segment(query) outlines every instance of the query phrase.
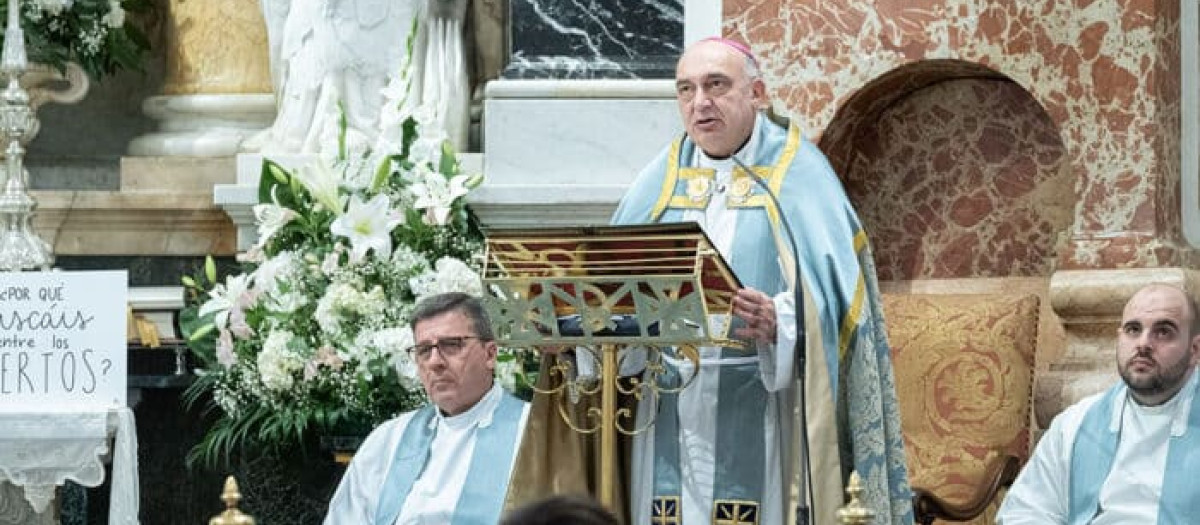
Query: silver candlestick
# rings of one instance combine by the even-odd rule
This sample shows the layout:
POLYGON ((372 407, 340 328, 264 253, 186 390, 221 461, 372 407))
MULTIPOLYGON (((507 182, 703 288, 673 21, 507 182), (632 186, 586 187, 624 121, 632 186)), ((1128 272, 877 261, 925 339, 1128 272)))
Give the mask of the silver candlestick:
POLYGON ((2 55, 0 55, 0 76, 6 86, 0 96, 0 131, 8 145, 4 151, 5 163, 5 180, 0 202, 0 271, 16 271, 32 269, 49 269, 54 260, 51 247, 34 232, 32 223, 36 202, 29 193, 27 187, 28 173, 23 164, 24 149, 20 143, 36 125, 35 116, 29 102, 29 95, 19 83, 27 68, 25 41, 20 25, 19 2, 10 0, 2 55))

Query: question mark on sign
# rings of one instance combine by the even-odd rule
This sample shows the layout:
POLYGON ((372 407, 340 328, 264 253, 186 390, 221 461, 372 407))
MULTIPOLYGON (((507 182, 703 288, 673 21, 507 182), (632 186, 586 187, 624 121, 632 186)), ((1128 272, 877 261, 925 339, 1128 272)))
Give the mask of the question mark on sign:
POLYGON ((102 375, 106 375, 112 365, 112 361, 109 359, 105 359, 101 361, 102 369, 102 375))

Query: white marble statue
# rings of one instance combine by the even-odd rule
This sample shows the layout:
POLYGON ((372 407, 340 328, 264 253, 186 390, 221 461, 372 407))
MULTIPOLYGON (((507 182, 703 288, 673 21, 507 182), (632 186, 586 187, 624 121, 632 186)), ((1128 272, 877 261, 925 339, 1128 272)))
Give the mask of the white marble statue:
POLYGON ((416 19, 417 34, 413 41, 412 104, 435 104, 452 142, 459 150, 466 149, 469 95, 463 27, 468 0, 330 0, 324 1, 260 0, 267 26, 271 66, 278 111, 273 126, 243 144, 243 150, 273 154, 295 154, 316 153, 323 130, 339 116, 338 104, 344 109, 349 127, 370 137, 376 136, 381 105, 385 101, 381 91, 400 70, 405 57, 407 42, 416 19))

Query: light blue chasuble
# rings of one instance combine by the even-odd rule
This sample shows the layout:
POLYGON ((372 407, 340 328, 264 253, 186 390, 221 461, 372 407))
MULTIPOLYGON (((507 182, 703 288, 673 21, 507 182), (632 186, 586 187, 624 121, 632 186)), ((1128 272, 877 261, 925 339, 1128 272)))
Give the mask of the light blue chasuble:
MULTIPOLYGON (((500 401, 491 418, 491 424, 479 427, 466 482, 455 508, 452 525, 479 525, 496 523, 501 516, 510 478, 510 470, 520 431, 520 422, 525 402, 503 391, 500 401)), ((404 430, 382 488, 374 523, 378 525, 392 525, 399 516, 404 503, 422 473, 430 455, 430 448, 435 436, 432 423, 436 408, 431 404, 417 411, 404 430)))
MULTIPOLYGON (((837 176, 819 150, 794 127, 784 128, 759 115, 751 150, 737 153, 777 195, 783 209, 776 209, 760 187, 735 169, 729 195, 715 195, 714 170, 692 167, 696 145, 686 136, 675 141, 640 174, 622 200, 612 220, 615 225, 680 221, 687 210, 705 210, 711 198, 727 198, 728 212, 737 214, 736 233, 730 253, 723 254, 742 283, 772 296, 788 291, 790 278, 781 271, 780 240, 787 238, 778 218, 785 213, 797 235, 798 263, 805 290, 815 302, 819 326, 806 326, 805 331, 821 331, 823 348, 808 348, 809 355, 823 353, 814 363, 824 363, 830 389, 808 404, 828 404, 829 421, 808 421, 812 425, 826 425, 834 442, 814 445, 813 454, 829 453, 840 458, 845 474, 853 467, 862 475, 869 504, 879 513, 876 524, 912 524, 911 493, 908 485, 890 356, 867 238, 837 176)), ((764 428, 763 419, 771 395, 762 384, 759 363, 720 365, 715 468, 713 501, 761 502, 763 490, 779 490, 762 486, 764 428)), ((678 423, 675 419, 677 396, 664 395, 655 423, 654 454, 654 518, 670 518, 663 511, 678 501, 680 485, 678 423)), ((791 414, 766 415, 782 422, 776 428, 786 429, 791 414)), ((745 356, 744 350, 724 349, 721 358, 745 356)))
MULTIPOLYGON (((1072 525, 1087 525, 1099 512, 1099 495, 1112 467, 1119 443, 1121 419, 1114 425, 1113 410, 1121 410, 1119 403, 1125 403, 1128 390, 1123 381, 1108 390, 1099 401, 1089 408, 1076 435, 1072 450, 1068 516, 1068 523, 1072 525)), ((1184 388, 1193 391, 1191 404, 1182 433, 1172 432, 1169 441, 1158 509, 1157 523, 1161 525, 1178 525, 1200 523, 1200 401, 1200 383, 1195 372, 1184 388)))

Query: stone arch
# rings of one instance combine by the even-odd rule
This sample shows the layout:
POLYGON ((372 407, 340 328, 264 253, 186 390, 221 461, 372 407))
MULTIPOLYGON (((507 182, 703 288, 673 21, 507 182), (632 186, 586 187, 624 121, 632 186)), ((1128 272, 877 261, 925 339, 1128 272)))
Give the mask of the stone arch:
POLYGON ((1039 102, 1015 81, 996 71, 969 61, 938 59, 907 63, 872 80, 840 106, 819 142, 842 179, 871 238, 881 280, 976 277, 1049 276, 1054 268, 1056 251, 1071 224, 1076 198, 1067 150, 1057 125, 1039 102))

